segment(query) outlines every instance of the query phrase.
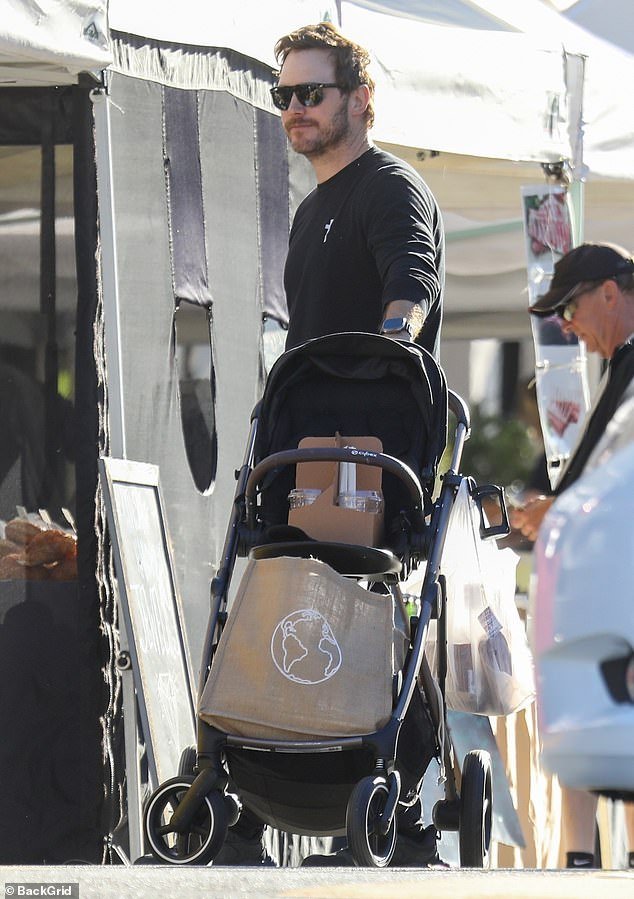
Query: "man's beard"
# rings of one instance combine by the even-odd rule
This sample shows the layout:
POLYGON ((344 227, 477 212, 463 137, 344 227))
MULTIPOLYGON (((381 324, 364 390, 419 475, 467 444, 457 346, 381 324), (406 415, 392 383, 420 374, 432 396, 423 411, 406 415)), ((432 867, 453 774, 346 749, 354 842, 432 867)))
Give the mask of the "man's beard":
MULTIPOLYGON (((336 148, 346 141, 350 134, 351 129, 348 117, 347 100, 346 97, 332 118, 330 124, 318 126, 319 130, 315 136, 309 139, 303 138, 298 146, 293 145, 293 138, 289 135, 290 144, 296 152, 309 158, 315 158, 323 155, 328 151, 336 148)), ((300 139, 302 133, 300 130, 300 139)))

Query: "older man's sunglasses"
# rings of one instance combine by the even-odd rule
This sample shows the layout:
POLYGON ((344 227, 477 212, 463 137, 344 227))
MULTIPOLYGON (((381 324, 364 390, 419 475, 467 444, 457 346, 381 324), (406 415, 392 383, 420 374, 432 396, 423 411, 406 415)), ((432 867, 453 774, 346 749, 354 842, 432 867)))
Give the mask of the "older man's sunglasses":
POLYGON ((314 107, 319 105, 324 99, 324 90, 327 88, 335 88, 339 86, 334 83, 305 83, 296 85, 286 85, 282 86, 278 85, 270 89, 274 105, 279 109, 284 111, 289 108, 294 93, 297 98, 299 103, 305 107, 314 107))
POLYGON ((571 322, 573 319, 579 304, 579 298, 586 293, 591 292, 608 279, 600 279, 590 282, 583 282, 576 285, 563 297, 561 302, 554 311, 562 319, 567 322, 571 322))
POLYGON ((558 316, 563 320, 569 323, 572 322, 573 318, 578 306, 577 299, 571 299, 566 303, 559 306, 555 311, 558 316))

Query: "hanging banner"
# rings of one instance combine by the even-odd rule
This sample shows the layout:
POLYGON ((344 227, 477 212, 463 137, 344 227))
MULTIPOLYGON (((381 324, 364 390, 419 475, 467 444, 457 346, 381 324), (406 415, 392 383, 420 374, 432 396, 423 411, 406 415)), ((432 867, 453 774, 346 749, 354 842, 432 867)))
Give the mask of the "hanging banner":
MULTIPOLYGON (((564 333, 559 316, 553 315, 545 318, 530 316, 535 349, 536 371, 536 393, 550 482, 553 488, 557 482, 563 463, 569 456, 579 437, 590 402, 585 346, 574 334, 564 333)), ((523 214, 527 259, 529 305, 533 305, 549 288, 555 263, 574 246, 571 207, 567 189, 564 185, 543 185, 522 187, 523 214)))

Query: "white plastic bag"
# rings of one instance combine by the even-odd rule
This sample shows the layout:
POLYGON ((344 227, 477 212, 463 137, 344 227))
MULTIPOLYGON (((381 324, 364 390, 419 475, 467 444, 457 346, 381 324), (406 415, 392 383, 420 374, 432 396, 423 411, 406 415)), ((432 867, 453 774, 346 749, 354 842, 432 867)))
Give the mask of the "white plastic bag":
POLYGON ((479 533, 480 519, 478 508, 470 494, 468 482, 465 478, 460 485, 450 517, 441 568, 446 578, 447 594, 447 662, 446 701, 449 709, 488 716, 509 715, 531 701, 535 694, 534 668, 525 630, 515 603, 515 573, 518 557, 510 548, 499 549, 493 540, 482 541, 479 533))

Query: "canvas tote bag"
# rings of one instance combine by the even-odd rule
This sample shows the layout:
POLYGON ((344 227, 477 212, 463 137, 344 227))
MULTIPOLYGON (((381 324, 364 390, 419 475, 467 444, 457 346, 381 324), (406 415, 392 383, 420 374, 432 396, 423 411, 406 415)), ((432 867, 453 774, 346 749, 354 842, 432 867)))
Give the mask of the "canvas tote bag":
POLYGON ((392 706, 392 677, 395 665, 392 598, 368 592, 318 560, 282 558, 249 561, 219 643, 199 705, 200 718, 228 733, 237 736, 294 740, 358 735, 375 731, 388 721, 392 706))

